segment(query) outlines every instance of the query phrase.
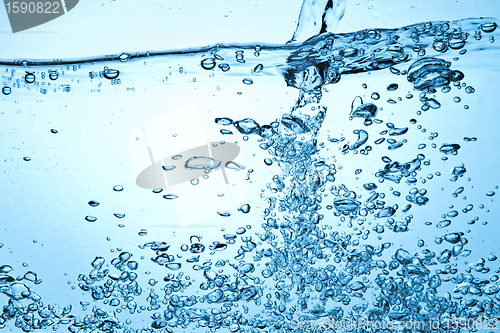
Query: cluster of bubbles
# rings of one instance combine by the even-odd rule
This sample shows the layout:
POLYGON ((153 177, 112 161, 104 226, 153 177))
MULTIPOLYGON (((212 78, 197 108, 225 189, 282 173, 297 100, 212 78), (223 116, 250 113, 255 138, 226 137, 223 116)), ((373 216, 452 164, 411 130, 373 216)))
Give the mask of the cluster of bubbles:
MULTIPOLYGON (((152 251, 151 261, 167 270, 159 291, 154 288, 159 282, 149 279, 147 289, 138 283, 139 264, 130 252, 122 251, 106 265, 105 257, 96 257, 89 273, 78 276, 78 288, 90 294, 96 303, 84 318, 71 315, 71 306, 60 309, 44 304, 31 285, 41 282, 33 271, 14 279, 11 266, 0 266, 0 291, 9 298, 0 317, 0 328, 6 327, 8 321, 26 332, 64 325, 72 332, 175 332, 192 328, 214 332, 221 328, 233 332, 307 332, 304 328, 297 329, 293 321, 308 322, 326 318, 333 320, 416 321, 427 323, 426 331, 430 331, 430 322, 456 318, 477 320, 494 319, 500 317, 499 270, 490 268, 498 258, 493 254, 470 264, 462 273, 451 260, 469 257, 468 240, 463 232, 443 232, 435 241, 442 249, 433 253, 422 239, 418 241, 419 252, 414 253, 381 240, 380 234, 389 230, 395 233, 408 232, 414 216, 410 212, 413 206, 426 206, 430 200, 427 188, 417 188, 434 178, 433 174, 419 176, 431 162, 422 152, 400 162, 388 156, 382 156, 383 166, 373 175, 379 183, 392 182, 391 193, 396 199, 402 196, 400 185, 402 181, 409 187, 405 205, 391 204, 388 196, 373 182, 363 183, 361 195, 336 180, 338 167, 320 154, 325 144, 318 144, 318 137, 328 109, 320 103, 324 85, 338 83, 342 75, 388 68, 392 73, 406 78, 420 94, 421 108, 417 114, 441 107, 441 103, 429 95, 449 92, 452 85, 473 94, 474 88, 463 84, 464 74, 438 55, 451 51, 464 55, 469 44, 472 29, 476 40, 496 30, 496 23, 482 20, 422 23, 395 30, 369 29, 350 34, 322 34, 307 41, 290 54, 284 76, 288 85, 297 88, 300 93, 296 105, 274 122, 262 125, 250 117, 235 121, 227 116, 214 120, 223 127, 232 126, 241 134, 258 136, 259 147, 270 154, 264 161, 265 165, 279 164, 281 170, 268 185, 269 196, 262 195, 267 205, 263 211, 261 229, 250 235, 250 226, 240 227, 211 244, 203 243, 200 236, 193 235, 187 243, 174 250, 167 241, 148 242, 139 248, 152 251), (130 319, 120 320, 120 313, 134 314, 147 311, 153 321, 142 329, 132 329, 130 319), (216 259, 219 253, 233 247, 237 250, 234 258, 216 259), (347 226, 347 232, 333 229, 334 220, 347 226), (454 287, 453 294, 439 291, 446 284, 454 287), (393 66, 412 62, 408 69, 401 71, 393 66), (190 265, 196 279, 187 274, 190 265), (372 230, 378 241, 369 238, 372 230)), ((344 143, 345 138, 329 138, 330 143, 337 143, 342 154, 368 154, 386 141, 389 154, 407 143, 403 138, 413 128, 388 122, 371 147, 369 140, 372 128, 384 122, 379 117, 379 92, 371 95, 373 103, 364 103, 360 96, 354 97, 348 117, 352 122, 361 117, 364 128, 353 131, 357 138, 352 144, 344 143)), ((432 133, 428 138, 445 160, 456 155, 462 147, 457 143, 434 144, 438 133, 432 133)), ((216 51, 201 62, 202 69, 227 71, 230 67, 216 51)), ((198 156, 185 163, 188 168, 209 170, 218 166, 217 161, 198 156)), ((436 230, 447 227, 460 213, 452 208, 440 217, 436 230)), ((101 72, 89 74, 91 78, 117 79, 120 71, 107 69, 101 72)), ((462 163, 453 168, 450 181, 455 182, 467 172, 462 163)), ((245 58, 243 51, 235 53, 236 62, 245 63, 245 58)), ((474 208, 470 203, 461 212, 465 215, 474 208)), ((454 198, 465 191, 461 186, 452 194, 454 198)), ((239 210, 247 214, 251 207, 246 203, 239 210)), ((387 86, 388 91, 397 91, 398 83, 387 86)), ((222 127, 221 134, 234 134, 231 130, 222 127)), ((255 73, 262 71, 264 66, 260 64, 253 69, 255 73)), ((476 138, 465 137, 463 142, 475 142, 476 138)), ((99 206, 98 201, 89 201, 91 207, 99 206)), ((253 84, 252 79, 245 78, 243 84, 253 84)), ((92 222, 97 218, 87 215, 87 221, 92 222)), ((35 78, 26 74, 26 83, 35 78)), ((496 192, 490 191, 485 194, 492 198, 496 192)), ((121 191, 124 187, 117 185, 113 190, 121 191)), ((90 304, 82 303, 85 312, 90 304)), ((422 142, 419 151, 428 146, 422 142)), ((412 118, 409 123, 414 125, 418 122, 412 118)))

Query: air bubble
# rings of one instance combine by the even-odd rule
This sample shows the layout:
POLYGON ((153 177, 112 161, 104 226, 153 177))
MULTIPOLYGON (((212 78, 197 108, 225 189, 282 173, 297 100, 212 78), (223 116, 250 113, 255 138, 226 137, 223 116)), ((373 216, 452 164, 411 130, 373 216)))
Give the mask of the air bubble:
POLYGON ((130 54, 126 53, 121 53, 123 54, 120 54, 119 58, 120 62, 127 62, 130 58, 130 54))
POLYGON ((231 216, 230 213, 224 210, 219 210, 221 211, 217 211, 217 214, 223 217, 227 217, 231 216))
POLYGON ((4 86, 2 89, 2 93, 5 95, 10 95, 12 90, 9 86, 4 86))
POLYGON ((480 25, 481 30, 486 33, 490 33, 496 30, 497 26, 498 25, 494 22, 490 22, 492 23, 485 23, 480 25))
POLYGON ((96 217, 92 216, 86 216, 85 219, 86 220, 89 222, 94 222, 98 219, 96 217))
POLYGON ((109 80, 113 80, 117 78, 118 78, 119 74, 120 74, 119 70, 111 69, 105 67, 103 73, 102 71, 104 78, 105 78, 109 80))
POLYGON ((214 58, 207 58, 203 60, 202 59, 201 64, 202 68, 206 70, 211 70, 216 67, 216 62, 214 58))
POLYGON ((239 212, 240 210, 241 212, 246 214, 250 212, 250 206, 249 204, 245 204, 238 208, 239 212))
POLYGON ((221 63, 223 64, 219 64, 219 66, 218 66, 223 72, 227 72, 230 68, 229 64, 225 63, 221 63))
POLYGON ((25 76, 24 77, 24 81, 29 84, 31 84, 35 82, 36 78, 34 74, 32 73, 26 72, 25 76))

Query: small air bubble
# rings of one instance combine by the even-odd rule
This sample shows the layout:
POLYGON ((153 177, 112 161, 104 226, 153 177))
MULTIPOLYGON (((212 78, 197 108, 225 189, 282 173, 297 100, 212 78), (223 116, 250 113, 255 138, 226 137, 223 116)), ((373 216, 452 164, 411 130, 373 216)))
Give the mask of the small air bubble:
POLYGON ((86 220, 89 222, 94 222, 98 219, 96 217, 92 216, 86 216, 85 219, 86 220))
POLYGON ((231 216, 230 213, 224 210, 219 210, 221 211, 217 211, 217 214, 223 217, 227 217, 231 216))
POLYGON ((34 74, 32 73, 26 72, 26 74, 24 78, 25 82, 29 84, 31 84, 35 82, 36 78, 34 74))
POLYGON ((126 53, 122 53, 119 57, 119 59, 121 62, 125 62, 129 60, 130 58, 130 54, 126 53))
POLYGON ((2 89, 2 93, 5 95, 7 95, 11 94, 11 90, 12 91, 10 87, 9 86, 5 86, 2 89))
POLYGON ((202 59, 201 64, 202 68, 206 70, 212 70, 216 65, 215 59, 213 58, 207 58, 203 60, 202 59))

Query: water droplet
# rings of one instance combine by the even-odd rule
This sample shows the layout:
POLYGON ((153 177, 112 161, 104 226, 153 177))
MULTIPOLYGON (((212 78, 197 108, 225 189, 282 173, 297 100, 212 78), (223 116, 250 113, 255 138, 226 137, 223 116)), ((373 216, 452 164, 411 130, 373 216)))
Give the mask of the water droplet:
POLYGON ((475 89, 473 87, 469 86, 468 85, 465 89, 465 91, 467 94, 471 94, 475 92, 475 89))
POLYGON ((260 73, 263 69, 263 65, 261 64, 259 64, 255 66, 254 71, 256 73, 260 73))
POLYGON ((92 207, 96 207, 100 205, 100 203, 96 201, 92 200, 87 203, 92 207))
POLYGON ((441 107, 441 104, 437 101, 434 99, 431 98, 427 100, 426 103, 428 105, 433 109, 437 109, 441 107))
POLYGON ((245 118, 245 119, 237 121, 234 123, 234 127, 242 134, 247 135, 253 134, 257 134, 260 132, 260 128, 259 124, 252 119, 250 118, 245 118))
POLYGON ((204 169, 206 171, 205 172, 216 169, 220 166, 222 162, 218 160, 215 160, 209 157, 201 157, 196 156, 189 158, 185 163, 185 169, 190 170, 204 169))
POLYGON ((242 205, 242 206, 238 208, 238 210, 246 214, 250 212, 250 206, 249 204, 246 204, 242 205))
POLYGON ((436 226, 438 228, 444 228, 450 225, 451 223, 451 221, 449 220, 442 220, 444 221, 440 221, 436 226))
POLYGON ((230 68, 229 64, 225 63, 221 63, 223 64, 219 64, 219 66, 218 66, 223 72, 227 72, 230 68))
POLYGON ((457 155, 460 148, 460 145, 456 144, 448 144, 444 143, 439 149, 439 151, 447 155, 457 155))
POLYGON ((355 117, 367 119, 370 119, 376 116, 378 110, 377 106, 371 103, 362 104, 354 109, 353 108, 355 99, 352 104, 350 117, 355 117))
POLYGON ((198 185, 199 183, 199 179, 197 178, 193 179, 191 179, 190 182, 192 185, 198 185))
POLYGON ((495 192, 493 191, 489 191, 485 194, 488 196, 490 196, 490 197, 495 195, 495 192))
POLYGON ((441 41, 437 41, 433 43, 433 47, 436 51, 441 52, 445 52, 447 49, 447 44, 445 42, 441 41))
POLYGON ((181 268, 181 264, 179 263, 168 263, 165 265, 168 269, 173 270, 179 270, 181 268))
POLYGON ((232 161, 228 161, 225 165, 226 168, 238 171, 242 170, 246 168, 244 165, 236 163, 237 162, 232 161))
POLYGON ((224 210, 219 210, 221 211, 217 211, 217 214, 223 217, 227 217, 231 216, 230 213, 224 210))
POLYGON ((388 92, 389 91, 393 91, 397 90, 399 86, 397 85, 399 84, 393 83, 391 84, 387 87, 388 92))
POLYGON ((227 129, 221 129, 220 132, 222 135, 232 135, 233 133, 233 132, 227 129))
POLYGON ((232 119, 225 117, 221 118, 215 118, 215 123, 221 125, 225 126, 232 125, 234 123, 232 119))
POLYGON ((102 73, 105 78, 111 80, 118 78, 120 72, 119 71, 119 70, 114 69, 110 69, 106 67, 102 73))
POLYGON ((114 191, 118 192, 123 191, 124 187, 123 189, 123 186, 119 185, 115 185, 113 188, 114 191))
POLYGON ((164 166, 166 165, 162 166, 163 170, 166 171, 170 171, 175 169, 177 167, 173 165, 169 166, 164 166))
POLYGON ((481 24, 481 26, 480 27, 483 32, 490 33, 496 30, 497 26, 498 25, 494 22, 490 22, 492 23, 487 23, 481 24))
POLYGON ((22 159, 25 161, 31 161, 31 158, 27 156, 22 159))
POLYGON ((8 273, 14 269, 11 266, 7 265, 3 265, 1 266, 0 267, 0 273, 8 273))
POLYGON ((94 222, 98 219, 96 217, 92 216, 86 216, 85 219, 86 220, 89 222, 94 222))
POLYGON ((376 92, 375 92, 371 94, 371 98, 374 100, 378 100, 380 98, 380 94, 376 92))
POLYGON ((114 213, 114 216, 121 219, 122 218, 124 218, 126 214, 114 213))
POLYGON ((160 193, 164 190, 161 188, 155 188, 157 189, 153 189, 152 192, 158 194, 156 193, 160 193))
POLYGON ((179 196, 175 194, 167 194, 163 196, 164 199, 171 200, 177 199, 179 196))
POLYGON ((247 85, 249 85, 253 84, 253 80, 249 78, 244 78, 242 82, 247 85))

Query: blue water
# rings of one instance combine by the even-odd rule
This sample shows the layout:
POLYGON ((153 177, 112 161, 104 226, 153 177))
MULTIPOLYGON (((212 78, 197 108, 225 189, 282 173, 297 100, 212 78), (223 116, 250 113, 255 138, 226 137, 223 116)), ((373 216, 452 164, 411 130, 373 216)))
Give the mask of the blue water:
POLYGON ((486 329, 494 331, 500 313, 496 229, 498 187, 495 96, 498 79, 496 71, 498 29, 493 18, 421 23, 397 29, 371 29, 345 34, 325 32, 300 43, 281 45, 216 45, 202 49, 124 54, 75 60, 1 60, 3 89, 1 133, 3 155, 0 290, 0 329, 19 331, 56 329, 74 332, 178 332, 189 330, 244 332, 327 331, 375 331, 361 323, 391 323, 387 331, 401 331, 393 326, 422 323, 421 331, 486 329), (164 150, 172 153, 150 161, 153 170, 168 179, 163 187, 153 178, 141 179, 142 156, 132 149, 147 137, 150 157, 164 150), (198 119, 188 118, 184 127, 165 121, 158 132, 149 131, 168 110, 181 110, 195 104, 198 119), (209 143, 210 153, 191 152, 185 143, 198 136, 209 143), (198 198, 195 189, 220 176, 223 193, 207 185, 205 198, 198 198), (154 137, 172 140, 183 136, 182 144, 152 142, 154 137), (173 189, 179 182, 194 190, 183 195, 173 189), (233 200, 228 207, 219 207, 215 195, 233 200), (198 212, 202 221, 183 220, 183 214, 198 212), (135 129, 153 118, 153 122, 135 137, 135 129), (249 194, 238 200, 243 185, 249 194), (197 173, 181 181, 185 171, 197 173), (188 205, 174 206, 183 199, 188 205))

